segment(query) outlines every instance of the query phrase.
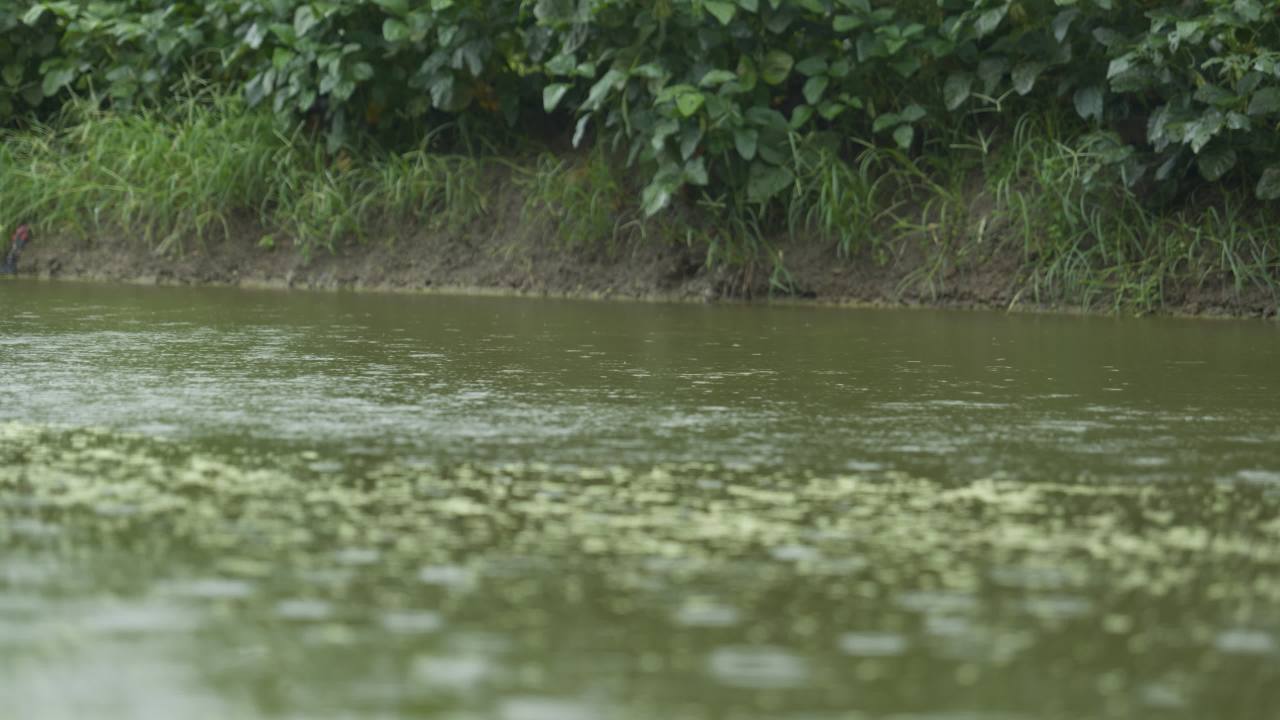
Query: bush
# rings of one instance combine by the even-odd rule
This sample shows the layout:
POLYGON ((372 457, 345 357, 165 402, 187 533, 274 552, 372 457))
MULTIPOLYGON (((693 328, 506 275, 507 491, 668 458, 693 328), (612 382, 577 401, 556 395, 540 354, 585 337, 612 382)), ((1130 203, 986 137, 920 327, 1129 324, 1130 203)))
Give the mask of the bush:
POLYGON ((536 115, 564 119, 575 145, 592 133, 644 170, 643 210, 659 213, 690 185, 729 210, 764 213, 796 194, 797 177, 816 162, 806 148, 847 156, 857 140, 918 155, 946 153, 960 133, 994 125, 1011 126, 1025 110, 1065 104, 1079 119, 1081 131, 1113 132, 1127 147, 1106 157, 1124 184, 1151 183, 1169 195, 1196 183, 1249 183, 1261 200, 1280 198, 1280 25, 1275 8, 1258 0, 527 0, 212 0, 198 3, 151 0, 20 2, 0 12, 0 111, 12 124, 50 116, 72 95, 92 95, 116 107, 160 104, 191 80, 242 94, 250 105, 265 105, 287 122, 307 121, 337 146, 372 137, 396 139, 452 122, 465 135, 493 136, 504 124, 520 135, 536 115))

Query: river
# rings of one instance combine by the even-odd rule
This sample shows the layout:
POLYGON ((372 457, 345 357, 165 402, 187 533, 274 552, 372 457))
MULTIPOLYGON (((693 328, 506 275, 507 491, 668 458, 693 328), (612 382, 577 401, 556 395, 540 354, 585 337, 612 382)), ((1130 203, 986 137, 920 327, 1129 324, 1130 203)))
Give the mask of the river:
POLYGON ((1275 323, 774 306, 706 306, 496 298, 129 287, 8 281, 0 292, 0 718, 443 718, 449 720, 707 719, 1270 718, 1280 704, 1280 328, 1275 323))

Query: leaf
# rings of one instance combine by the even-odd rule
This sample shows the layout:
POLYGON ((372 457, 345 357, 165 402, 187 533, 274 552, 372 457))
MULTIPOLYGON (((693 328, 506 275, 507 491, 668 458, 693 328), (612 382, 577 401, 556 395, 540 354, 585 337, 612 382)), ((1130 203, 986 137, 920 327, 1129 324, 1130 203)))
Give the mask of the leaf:
POLYGON ((873 132, 878 133, 890 127, 900 124, 902 121, 902 117, 895 113, 886 113, 876 117, 873 123, 873 132))
POLYGON ((408 13, 408 0, 373 0, 376 4, 394 14, 400 15, 404 15, 408 13))
POLYGON ((1198 88, 1193 96, 1194 100, 1207 104, 1214 105, 1221 107, 1232 105, 1239 99, 1235 94, 1212 83, 1206 83, 1198 88))
POLYGON ((705 100, 704 96, 701 92, 693 91, 686 91, 676 96, 676 106, 679 113, 684 117, 689 117, 695 114, 702 106, 705 100))
POLYGON ((642 190, 642 208, 646 217, 651 217, 665 208, 669 202, 673 189, 668 182, 656 179, 642 190))
POLYGON ((684 181, 691 185, 700 186, 704 186, 708 184, 709 179, 704 159, 701 156, 686 163, 683 170, 682 177, 684 181))
POLYGON ((534 18, 543 23, 550 23, 567 22, 572 20, 576 10, 575 3, 570 0, 538 0, 534 4, 533 10, 534 18))
POLYGON ((756 105, 744 111, 744 118, 753 125, 760 128, 785 133, 788 127, 786 118, 778 111, 762 105, 756 105))
POLYGON ((1200 173, 1205 180, 1212 182, 1217 181, 1235 166, 1237 162, 1237 153, 1231 148, 1212 147, 1199 154, 1196 161, 1200 173))
POLYGON ((363 82, 369 80, 374 76, 375 72, 371 64, 367 62, 356 62, 351 67, 351 75, 355 80, 363 82))
POLYGON ((755 64, 748 55, 741 55, 736 70, 736 74, 744 90, 748 92, 752 91, 756 86, 758 75, 755 64))
POLYGON ((1247 112, 1251 115, 1261 115, 1274 113, 1280 111, 1280 88, 1274 87, 1268 87, 1254 93, 1249 103, 1247 112))
POLYGON ((696 124, 689 124, 684 127, 681 133, 680 144, 680 151, 682 159, 687 161, 694 155, 701 140, 703 134, 700 126, 696 124))
POLYGON ((384 38, 389 42, 394 43, 398 43, 408 39, 410 32, 408 24, 403 21, 393 18, 388 18, 384 21, 382 30, 384 38))
POLYGON ((68 85, 75 79, 76 73, 73 68, 65 67, 60 67, 45 74, 42 80, 41 88, 45 97, 50 97, 56 94, 64 87, 68 85))
POLYGON ((1176 152, 1157 168, 1155 175, 1156 180, 1163 182, 1169 178, 1179 163, 1180 155, 1176 152))
POLYGON ((1094 30, 1092 34, 1095 40, 1100 44, 1108 48, 1122 44, 1125 40, 1124 36, 1120 33, 1112 29, 1100 27, 1094 30))
POLYGON ((723 25, 728 25, 733 19, 736 13, 737 6, 731 2, 726 2, 722 0, 705 0, 704 7, 723 25))
POLYGON ((970 96, 973 77, 969 72, 952 73, 944 83, 944 97, 945 105, 948 110, 954 110, 960 107, 970 96))
POLYGON ((313 9, 310 5, 303 4, 297 7, 294 16, 293 26, 296 36, 300 38, 306 35, 307 32, 319 22, 313 9))
POLYGON ((1100 122, 1103 116, 1103 89, 1097 85, 1091 85, 1077 90, 1073 97, 1075 108, 1080 117, 1087 120, 1091 118, 1100 122))
POLYGON ((863 25, 864 23, 863 19, 852 15, 836 15, 833 21, 833 30, 838 33, 845 33, 855 29, 863 25))
POLYGON ((794 176, 790 170, 784 167, 767 164, 757 160, 751 166, 748 179, 747 194, 750 202, 763 204, 789 186, 794 180, 794 176))
POLYGON ((914 103, 901 110, 899 114, 903 122, 913 123, 921 119, 927 114, 924 108, 918 104, 914 103))
POLYGON ((702 87, 711 87, 720 85, 737 79, 737 75, 731 71, 720 69, 714 69, 707 72, 702 78, 698 84, 702 87))
POLYGON ((1133 65, 1133 58, 1132 54, 1125 54, 1110 61, 1108 65, 1107 75, 1107 79, 1111 79, 1128 71, 1133 65))
POLYGON ((768 84, 773 85, 781 84, 788 76, 794 64, 794 58, 784 51, 774 50, 766 54, 762 62, 760 70, 762 79, 768 84))
POLYGON ((555 83, 545 87, 543 91, 543 97, 544 111, 549 113, 554 110, 570 88, 569 84, 563 83, 555 83))
POLYGON ((829 78, 824 75, 815 75, 807 80, 803 88, 803 94, 807 103, 815 105, 820 101, 829 83, 829 78))
POLYGON ((252 49, 258 49, 265 39, 265 30, 259 24, 255 23, 248 28, 244 39, 246 44, 252 49))
POLYGON ((1079 16, 1080 12, 1079 8, 1070 8, 1057 14, 1051 24, 1052 30, 1055 38, 1060 44, 1064 39, 1069 29, 1074 20, 1079 16))
POLYGON ((798 63, 794 67, 795 71, 807 77, 826 73, 829 68, 826 59, 817 55, 806 58, 798 63))
POLYGON ((737 0, 738 6, 750 13, 758 13, 758 0, 737 0))
POLYGON ((4 66, 3 71, 0 71, 0 75, 8 86, 13 87, 20 85, 24 76, 24 66, 15 63, 4 66))
POLYGON ((37 3, 28 9, 22 18, 23 25, 32 26, 36 24, 48 9, 44 3, 37 3))
POLYGON ((914 139, 914 130, 913 126, 904 124, 898 127, 893 134, 893 138, 901 149, 905 150, 909 149, 914 139))
POLYGON ((608 94, 625 80, 625 75, 617 69, 610 69, 590 89, 587 100, 582 105, 583 110, 591 111, 599 108, 608 94))
MULTIPOLYGON (((798 131, 809 121, 813 114, 813 108, 808 105, 798 105, 793 109, 792 116, 788 124, 790 129, 798 131)), ((823 105, 836 105, 843 109, 843 104, 828 102, 823 105)))
POLYGON ((975 30, 979 38, 986 36, 995 30, 1004 18, 1008 11, 1010 5, 1006 4, 986 11, 979 15, 974 24, 975 30))
POLYGON ((1263 11, 1262 5, 1256 0, 1236 0, 1233 4, 1234 9, 1238 13, 1246 20, 1252 22, 1256 22, 1261 19, 1263 11))
POLYGON ((1258 199, 1265 200, 1271 200, 1280 199, 1280 166, 1273 166, 1264 171, 1255 189, 1255 194, 1258 199))
POLYGON ((1020 95, 1026 95, 1032 90, 1038 77, 1045 68, 1046 64, 1042 62, 1027 62, 1019 65, 1013 69, 1011 76, 1014 88, 1020 95))
POLYGON ((983 92, 987 94, 992 93, 1008 69, 1008 61, 1002 57, 983 58, 979 63, 977 73, 983 84, 983 92))
POLYGON ((1184 141, 1190 144, 1194 153, 1198 154, 1221 130, 1225 119, 1222 113, 1216 109, 1209 109, 1196 121, 1186 125, 1184 141))
POLYGON ((739 129, 734 132, 734 141, 735 147, 741 157, 745 160, 749 161, 753 160, 756 154, 758 139, 758 132, 753 129, 739 129))
POLYGON ((574 134, 572 138, 572 147, 578 147, 584 135, 590 116, 591 115, 583 115, 578 121, 576 125, 574 134))

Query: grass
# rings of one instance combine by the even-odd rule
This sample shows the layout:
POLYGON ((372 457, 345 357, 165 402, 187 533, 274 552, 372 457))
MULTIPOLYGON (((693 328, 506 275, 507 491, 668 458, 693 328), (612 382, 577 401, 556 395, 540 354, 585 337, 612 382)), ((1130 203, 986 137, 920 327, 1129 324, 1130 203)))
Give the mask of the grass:
POLYGON ((995 200, 995 212, 1009 221, 1014 231, 1010 233, 1021 246, 1025 268, 1024 289, 1036 302, 1066 298, 1086 307, 1106 302, 1115 310, 1155 311, 1168 301, 1170 289, 1225 285, 1238 292, 1255 287, 1274 293, 1280 274, 1280 241, 1273 231, 1277 218, 1274 210, 1254 201, 1245 189, 1216 189, 1163 204, 1140 193, 1141 181, 1130 184, 1134 160, 1117 138, 1107 133, 1061 134, 1042 119, 1024 118, 1014 130, 1012 141, 990 168, 987 188, 995 200))
POLYGON ((1143 312, 1159 309, 1177 292, 1204 286, 1275 294, 1280 276, 1280 217, 1241 190, 1219 189, 1161 204, 1141 195, 1141 182, 1129 185, 1134 159, 1115 136, 1081 127, 1060 114, 1027 115, 1010 128, 977 116, 911 154, 866 143, 794 138, 794 186, 784 202, 766 207, 690 193, 672 213, 645 220, 623 168, 603 148, 570 156, 523 152, 515 160, 438 150, 438 130, 407 150, 392 152, 377 148, 333 154, 301 128, 284 129, 267 113, 250 110, 234 98, 197 94, 166 109, 120 114, 99 110, 93 102, 74 103, 52 124, 0 133, 0 225, 30 222, 43 236, 120 237, 161 253, 182 254, 195 244, 221 238, 293 249, 305 255, 351 243, 404 240, 423 230, 466 235, 468 224, 494 215, 502 192, 515 194, 521 224, 561 240, 564 253, 619 248, 623 242, 683 241, 721 276, 727 294, 801 290, 785 251, 799 243, 822 243, 847 262, 871 263, 898 274, 899 292, 935 297, 947 291, 949 269, 979 267, 1001 254, 1018 264, 1014 302, 1057 303, 1143 312))
POLYGON ((284 132, 268 114, 247 110, 239 101, 224 97, 201 96, 187 99, 171 110, 121 114, 99 111, 90 102, 74 103, 56 123, 0 135, 0 221, 8 226, 27 221, 44 233, 92 238, 106 234, 140 242, 159 253, 182 253, 189 242, 234 237, 243 227, 255 227, 254 243, 274 244, 287 238, 304 255, 349 239, 360 241, 404 227, 455 228, 485 212, 488 199, 482 188, 482 160, 430 152, 430 137, 418 148, 402 153, 373 152, 359 162, 346 154, 331 155, 299 130, 284 132))
POLYGON ((787 203, 785 234, 831 244, 836 254, 882 265, 908 258, 898 286, 900 292, 936 297, 944 288, 947 268, 980 266, 1000 254, 1018 256, 1017 291, 1012 302, 1059 303, 1118 311, 1149 312, 1165 306, 1173 292, 1209 286, 1240 292, 1259 288, 1275 297, 1280 276, 1280 214, 1253 200, 1245 189, 1212 189, 1173 203, 1142 196, 1141 182, 1131 182, 1136 158, 1113 134, 1087 130, 1058 114, 1025 115, 1012 127, 983 128, 976 122, 949 137, 935 138, 916 156, 855 140, 853 153, 842 156, 825 148, 796 154, 797 181, 787 203))
POLYGON ((614 165, 601 146, 573 160, 543 152, 530 165, 514 165, 516 184, 525 198, 520 215, 526 223, 546 222, 549 231, 569 248, 581 248, 603 244, 610 249, 616 249, 626 229, 643 227, 636 204, 627 202, 625 183, 618 178, 614 165))

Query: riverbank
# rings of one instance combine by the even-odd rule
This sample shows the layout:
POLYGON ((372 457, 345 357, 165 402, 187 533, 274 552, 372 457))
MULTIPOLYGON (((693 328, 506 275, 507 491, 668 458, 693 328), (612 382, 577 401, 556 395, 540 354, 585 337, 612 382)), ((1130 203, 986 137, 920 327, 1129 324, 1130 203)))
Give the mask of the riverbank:
MULTIPOLYGON (((701 250, 673 242, 637 242, 612 249, 565 249, 563 241, 550 236, 518 237, 518 223, 489 222, 487 231, 462 234, 428 233, 390 243, 352 245, 307 256, 285 249, 268 249, 235 237, 194 243, 181 255, 158 254, 139 244, 115 236, 86 241, 67 238, 43 238, 28 249, 20 265, 20 276, 52 280, 168 285, 200 285, 332 291, 426 292, 693 302, 733 301, 1043 311, 1132 314, 1137 311, 1101 294, 1093 303, 1070 302, 1061 298, 1036 299, 1027 281, 1026 266, 1013 250, 998 250, 980 262, 944 264, 902 246, 894 259, 882 264, 869 257, 842 257, 813 243, 797 242, 779 245, 791 290, 770 288, 767 272, 751 278, 751 268, 707 267, 701 250)), ((1221 278, 1199 284, 1185 283, 1163 287, 1165 302, 1144 312, 1165 315, 1276 318, 1280 304, 1275 293, 1265 287, 1236 288, 1221 278)))
POLYGON ((234 98, 189 101, 184 113, 114 113, 80 105, 57 125, 9 132, 0 137, 0 225, 32 224, 36 237, 19 262, 19 275, 96 281, 402 291, 454 291, 698 301, 784 299, 823 303, 1274 317, 1280 304, 1280 245, 1276 212, 1241 189, 1211 189, 1158 203, 1116 180, 1107 138, 1055 134, 1052 119, 1028 120, 980 150, 912 157, 872 145, 847 158, 816 148, 796 151, 803 160, 781 203, 734 211, 708 193, 684 191, 661 214, 644 213, 640 178, 600 144, 582 151, 553 143, 485 155, 438 151, 428 142, 408 150, 329 151, 301 130, 287 136, 271 116, 246 109, 234 98))

